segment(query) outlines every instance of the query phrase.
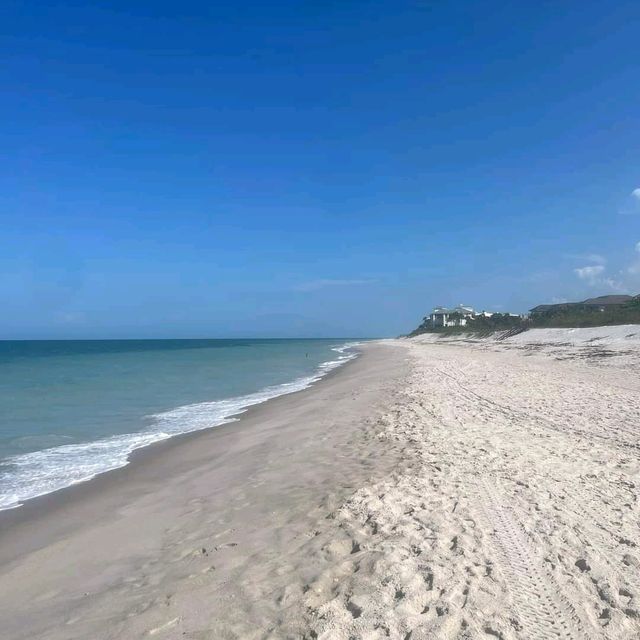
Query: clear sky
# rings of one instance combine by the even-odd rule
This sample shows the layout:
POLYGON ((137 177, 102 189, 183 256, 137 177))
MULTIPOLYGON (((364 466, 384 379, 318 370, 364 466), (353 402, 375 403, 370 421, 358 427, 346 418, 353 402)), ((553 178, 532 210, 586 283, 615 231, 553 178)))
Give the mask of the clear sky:
POLYGON ((380 336, 410 331, 433 306, 463 303, 490 310, 524 311, 536 304, 615 292, 640 293, 640 189, 640 138, 640 4, 636 2, 488 2, 318 1, 258 2, 4 1, 0 13, 0 337, 380 336))

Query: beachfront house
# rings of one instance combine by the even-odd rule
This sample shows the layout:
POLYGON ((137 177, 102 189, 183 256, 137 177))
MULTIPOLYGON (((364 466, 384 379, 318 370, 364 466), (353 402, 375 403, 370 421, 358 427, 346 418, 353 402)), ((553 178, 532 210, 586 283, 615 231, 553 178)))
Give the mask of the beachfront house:
POLYGON ((476 311, 471 307, 464 305, 459 305, 453 308, 439 307, 434 308, 430 314, 424 317, 421 324, 413 331, 411 335, 441 330, 447 328, 467 328, 464 330, 487 331, 510 330, 522 327, 524 317, 516 314, 506 312, 476 311))
POLYGON ((465 326, 469 318, 475 317, 475 310, 469 306, 459 305, 451 309, 443 307, 435 307, 430 315, 430 319, 432 327, 446 327, 465 326))

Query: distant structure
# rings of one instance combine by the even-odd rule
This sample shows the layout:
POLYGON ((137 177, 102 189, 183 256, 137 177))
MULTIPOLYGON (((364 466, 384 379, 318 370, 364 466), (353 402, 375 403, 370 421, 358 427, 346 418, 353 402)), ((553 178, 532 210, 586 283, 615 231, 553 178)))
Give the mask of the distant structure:
POLYGON ((413 336, 428 332, 465 333, 487 335, 498 332, 500 340, 531 328, 546 327, 588 327, 629 324, 640 324, 640 295, 634 296, 617 294, 596 297, 577 302, 565 302, 539 305, 530 310, 529 316, 505 312, 476 311, 471 307, 462 304, 453 308, 435 307, 429 315, 424 317, 420 325, 408 335, 413 336), (454 331, 448 332, 449 327, 454 331), (457 332, 456 327, 462 330, 457 332))
MULTIPOLYGON (((456 327, 467 326, 470 320, 481 318, 489 318, 502 315, 495 312, 485 311, 476 312, 472 307, 461 304, 453 308, 435 307, 427 319, 426 317, 424 322, 429 324, 430 328, 456 327)), ((502 317, 520 318, 519 314, 505 313, 502 317)))
POLYGON ((471 331, 505 331, 522 330, 523 323, 526 321, 524 316, 507 312, 475 311, 472 307, 461 304, 453 308, 435 307, 430 314, 424 317, 421 324, 409 335, 416 335, 427 332, 437 331, 448 328, 456 328, 465 327, 471 331))
POLYGON ((530 310, 530 317, 534 319, 539 316, 566 311, 586 311, 590 312, 597 311, 603 312, 609 310, 613 310, 620 308, 634 300, 640 298, 640 296, 622 295, 606 295, 585 300, 581 302, 568 302, 553 304, 544 304, 536 306, 530 310))
POLYGON ((459 305, 451 310, 443 307, 435 307, 430 315, 430 320, 433 327, 445 327, 466 326, 468 319, 475 317, 476 313, 473 308, 463 305, 459 305))

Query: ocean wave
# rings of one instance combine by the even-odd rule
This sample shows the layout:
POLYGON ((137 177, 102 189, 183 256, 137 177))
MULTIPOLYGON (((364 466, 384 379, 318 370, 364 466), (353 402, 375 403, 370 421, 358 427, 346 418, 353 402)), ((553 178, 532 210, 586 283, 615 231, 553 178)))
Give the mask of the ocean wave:
POLYGON ((252 394, 216 401, 181 406, 169 411, 148 416, 151 421, 150 427, 144 431, 114 436, 86 443, 66 444, 28 453, 11 456, 0 461, 0 511, 21 506, 26 500, 40 496, 89 480, 102 473, 126 466, 133 451, 181 434, 193 432, 233 422, 249 408, 273 398, 303 390, 321 379, 331 371, 358 356, 353 349, 359 343, 348 343, 331 348, 339 354, 336 359, 321 363, 313 374, 286 383, 268 387, 252 394))

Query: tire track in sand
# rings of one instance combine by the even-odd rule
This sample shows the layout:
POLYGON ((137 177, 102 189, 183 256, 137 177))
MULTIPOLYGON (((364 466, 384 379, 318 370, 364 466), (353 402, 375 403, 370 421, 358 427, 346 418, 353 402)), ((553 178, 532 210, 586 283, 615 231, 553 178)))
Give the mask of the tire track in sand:
POLYGON ((509 508, 501 502, 489 480, 485 478, 479 478, 474 492, 477 498, 476 507, 480 515, 493 533, 492 539, 495 543, 498 557, 501 562, 499 569, 506 580, 518 618, 523 628, 523 637, 532 640, 591 640, 582 622, 572 606, 561 594, 558 586, 533 553, 520 526, 516 522, 509 508))

